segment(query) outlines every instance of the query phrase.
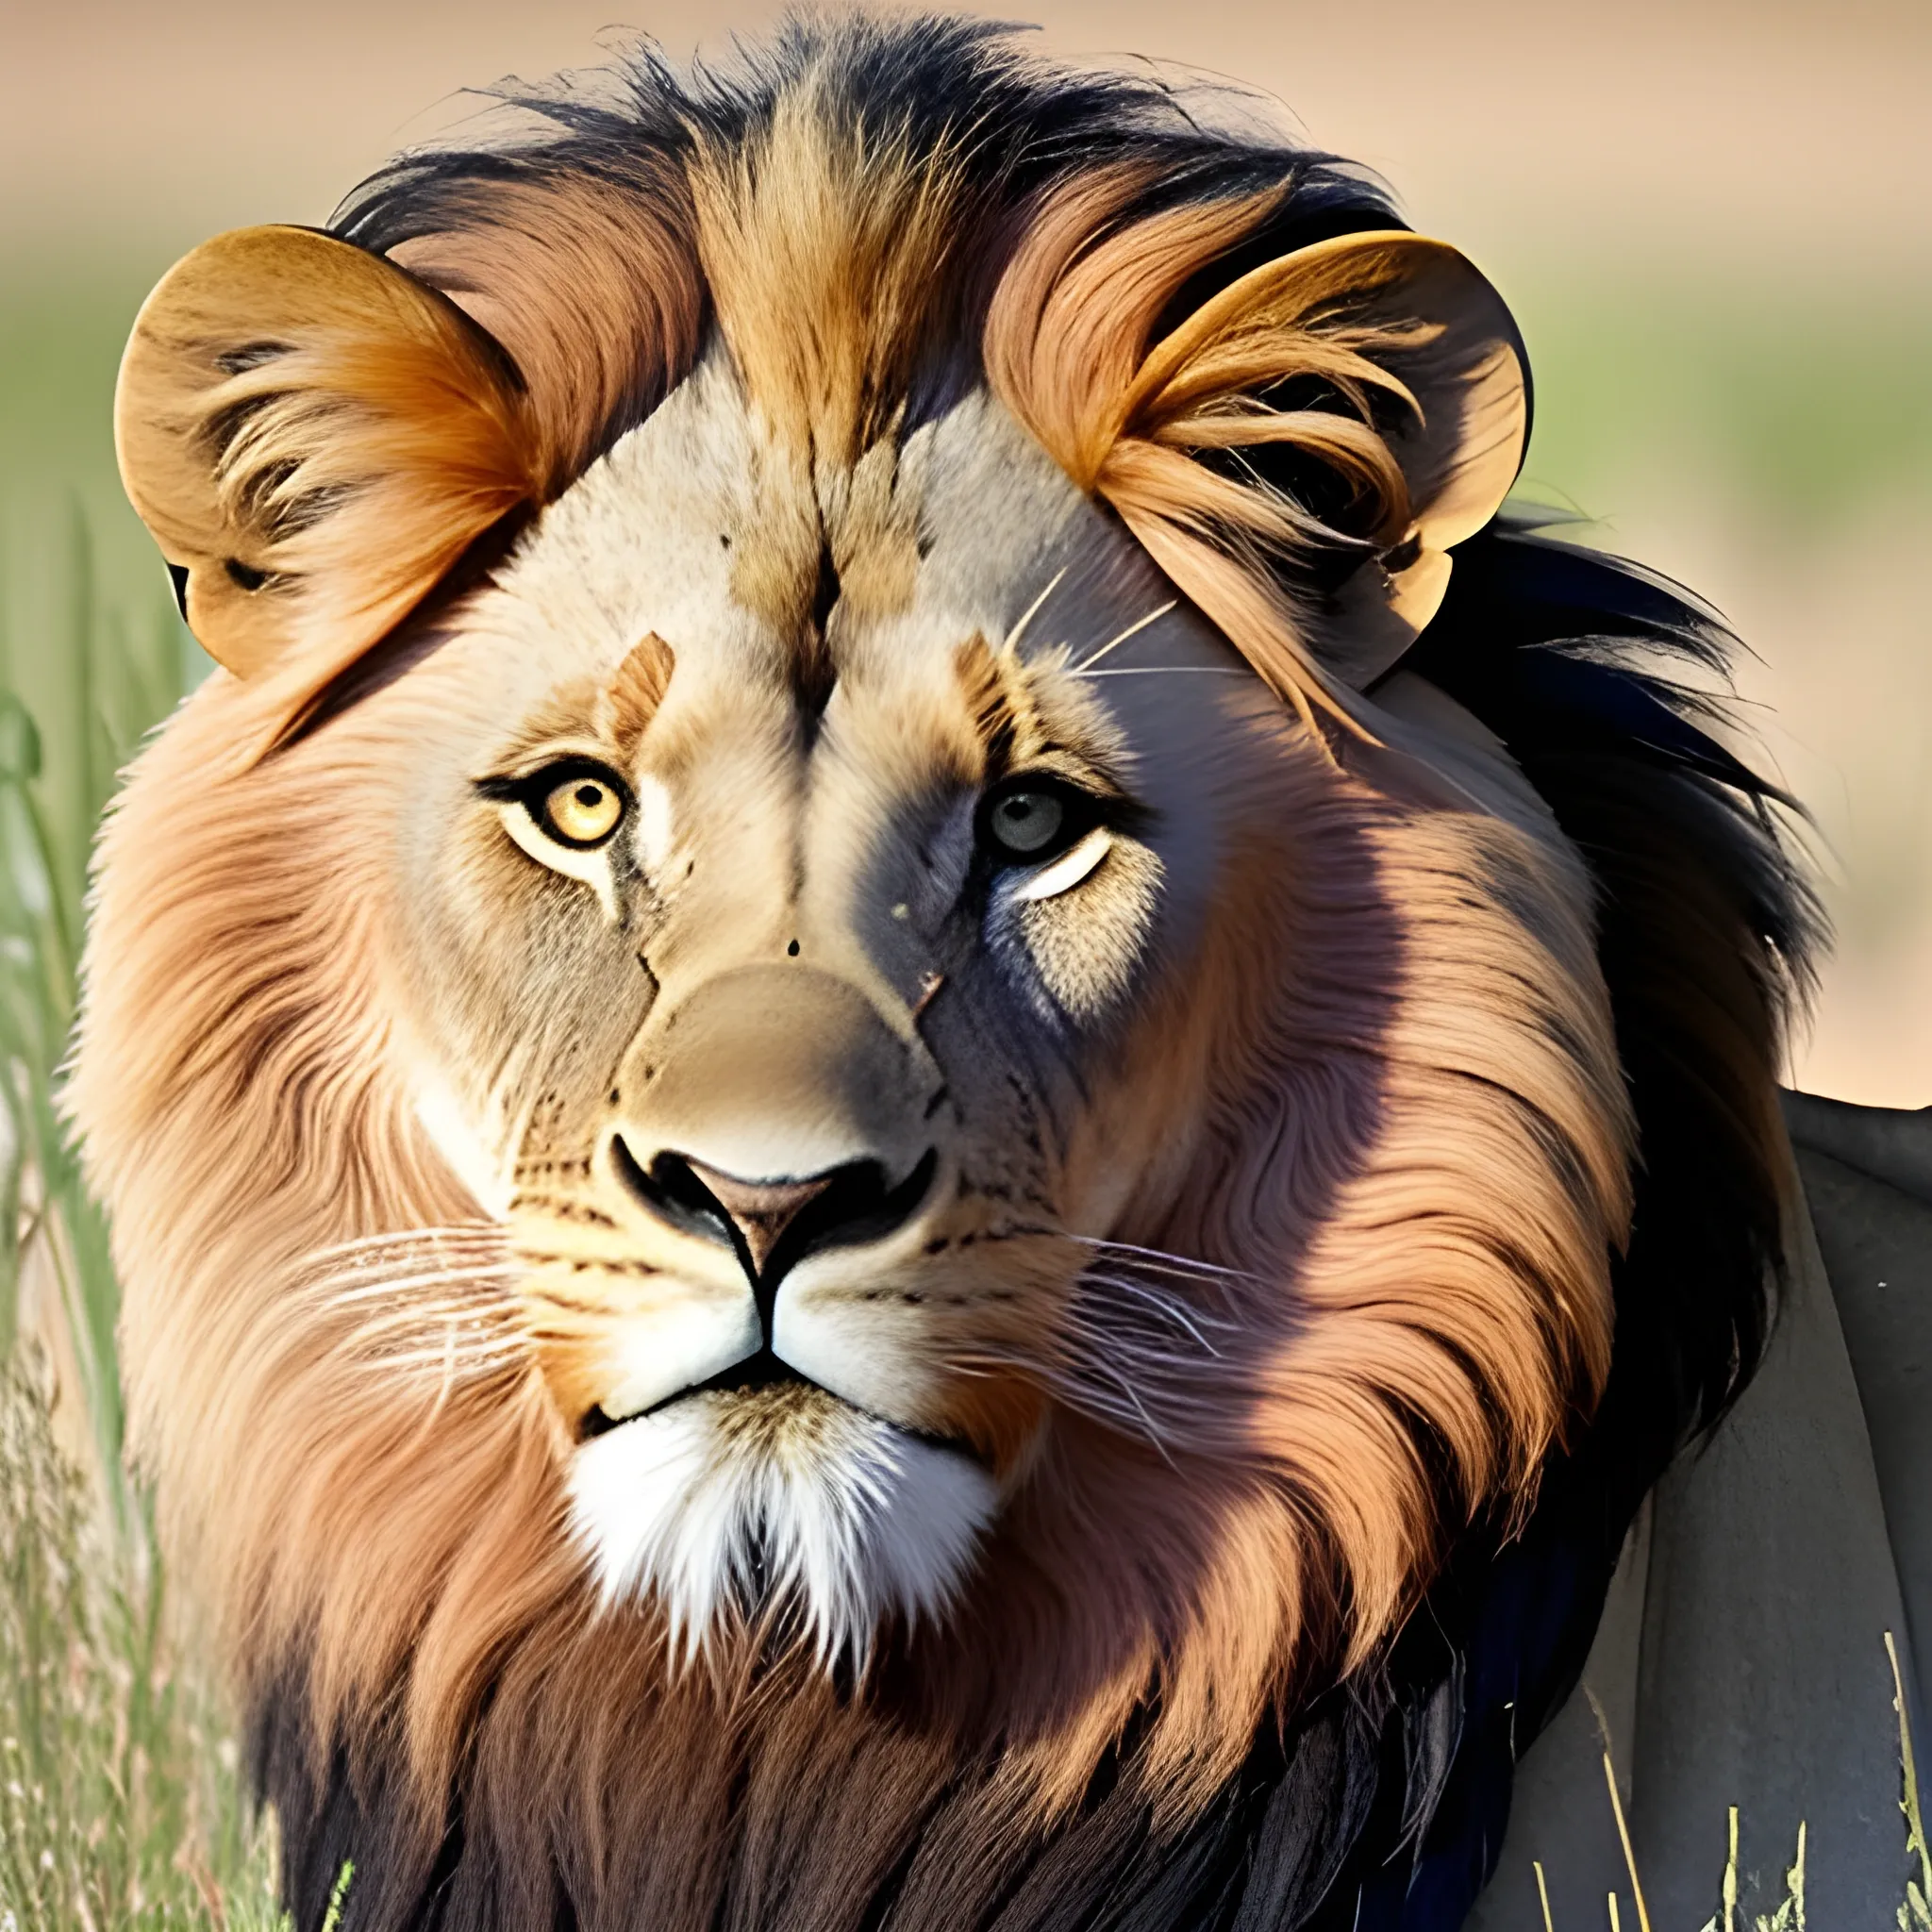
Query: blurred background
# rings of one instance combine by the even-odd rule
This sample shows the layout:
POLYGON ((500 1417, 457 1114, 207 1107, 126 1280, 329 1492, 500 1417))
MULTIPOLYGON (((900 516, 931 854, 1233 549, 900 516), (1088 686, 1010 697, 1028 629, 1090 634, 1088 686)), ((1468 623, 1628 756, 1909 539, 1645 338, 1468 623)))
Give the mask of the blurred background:
MULTIPOLYGON (((1513 301, 1536 364, 1539 412, 1525 485, 1596 520, 1592 536, 1690 583, 1726 613, 1756 652, 1740 677, 1764 755, 1812 809, 1840 944, 1793 1075, 1814 1091, 1900 1107, 1932 1104, 1932 612, 1925 537, 1932 503, 1932 11, 1922 0, 1627 0, 1611 9, 1552 0, 1243 5, 1228 0, 1035 0, 1053 51, 1149 58, 1234 77, 1280 96, 1313 141, 1369 163, 1391 180, 1416 225, 1463 245, 1513 301)), ((196 665, 163 597, 158 559, 115 484, 108 421, 115 363, 135 305, 170 261, 210 232, 252 221, 323 222, 340 194, 391 152, 475 110, 463 87, 594 62, 602 36, 642 27, 678 59, 771 17, 764 0, 661 0, 612 22, 613 0, 12 0, 0 30, 0 675, 39 724, 40 767, 18 707, 0 729, 1 831, 64 953, 79 915, 68 881, 119 757, 196 665), (23 840, 42 854, 43 882, 19 856, 23 840)))

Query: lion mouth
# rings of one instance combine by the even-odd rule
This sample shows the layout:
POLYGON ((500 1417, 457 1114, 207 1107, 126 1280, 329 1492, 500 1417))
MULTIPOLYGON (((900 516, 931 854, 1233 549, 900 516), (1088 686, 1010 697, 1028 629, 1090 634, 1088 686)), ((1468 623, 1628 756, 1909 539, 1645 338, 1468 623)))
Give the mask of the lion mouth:
POLYGON ((621 1418, 612 1417, 598 1404, 579 1419, 578 1440, 592 1440, 637 1422, 661 1414, 680 1403, 711 1393, 752 1397, 772 1390, 809 1391, 828 1400, 857 1407, 790 1366, 766 1344, 709 1377, 678 1390, 655 1404, 621 1418))
POLYGON ((907 1439, 953 1453, 984 1467, 987 1458, 965 1437, 916 1425, 866 1407, 795 1370, 767 1345, 700 1382, 682 1388, 654 1405, 620 1419, 612 1417, 599 1405, 581 1417, 576 1435, 581 1444, 652 1418, 660 1418, 688 1402, 709 1396, 740 1397, 744 1421, 771 1421, 812 1411, 851 1414, 881 1424, 907 1439))

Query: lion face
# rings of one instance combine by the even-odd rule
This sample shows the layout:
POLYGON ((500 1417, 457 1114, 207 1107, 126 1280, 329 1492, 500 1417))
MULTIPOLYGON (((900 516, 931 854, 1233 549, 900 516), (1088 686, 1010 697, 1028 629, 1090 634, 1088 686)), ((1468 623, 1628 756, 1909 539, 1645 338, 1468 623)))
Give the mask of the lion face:
POLYGON ((425 735, 389 844, 412 1093, 435 1142, 510 1236, 525 1327, 567 1439, 574 1523, 610 1596, 658 1595, 693 1642, 766 1592, 792 1592, 822 1643, 862 1648, 888 1611, 917 1621, 947 1606, 988 1524, 1039 1460, 1057 1388, 1132 1412, 1133 1347, 1083 1346, 1074 1286, 1104 1251, 1183 1352, 1213 1313, 1180 1303, 1212 1271, 1128 1250, 1158 1241, 1202 1138, 1215 1055, 1240 1059, 1248 1015, 1230 991, 1292 941, 1234 880, 1281 841, 1280 727, 1242 665, 995 405, 974 400, 911 434, 844 574, 830 552, 808 648, 746 593, 778 478, 735 385, 706 369, 567 495, 423 677, 425 735), (898 566, 911 581, 886 608, 864 585, 898 566))
POLYGON ((248 230, 196 250, 149 300, 127 353, 117 419, 125 477, 174 568, 189 620, 225 665, 144 753, 105 839, 75 1106, 114 1221, 138 1425, 176 1528, 223 1591, 245 1676, 269 1701, 298 1668, 323 1735, 401 1723, 427 1817, 502 1685, 609 1683, 627 1718, 691 1729, 681 1663, 701 1652, 724 1698, 768 1666, 862 1681, 900 1729, 1063 1808, 1141 1712, 1141 1771, 1177 1816, 1206 1800, 1297 1682, 1362 1661, 1396 1627, 1458 1519, 1517 1501, 1608 1360, 1608 1254, 1627 1213, 1628 1125, 1581 862, 1492 737, 1398 662, 1514 475, 1527 418, 1514 329, 1493 291, 1453 250, 1384 230, 1268 252, 1286 188, 1178 186, 1126 161, 975 181, 951 148, 873 150, 824 101, 814 69, 727 153, 707 134, 625 179, 561 167, 408 222, 389 257, 304 230, 248 230))

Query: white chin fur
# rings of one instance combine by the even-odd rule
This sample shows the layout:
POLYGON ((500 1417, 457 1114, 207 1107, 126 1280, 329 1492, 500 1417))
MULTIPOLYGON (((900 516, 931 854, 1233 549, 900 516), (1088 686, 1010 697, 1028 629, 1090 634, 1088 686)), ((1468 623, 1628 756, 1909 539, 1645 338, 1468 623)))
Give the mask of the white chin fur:
POLYGON ((577 1450, 572 1479, 573 1528, 592 1555, 608 1606, 629 1597, 655 1597, 666 1611, 674 1643, 690 1659, 721 1629, 770 1604, 798 1616, 823 1663, 848 1655, 862 1667, 880 1621, 895 1611, 910 1624, 943 1608, 967 1568, 996 1501, 991 1480, 978 1465, 841 1404, 824 1403, 794 1416, 749 1421, 736 1397, 708 1393, 688 1398, 592 1440, 577 1450))

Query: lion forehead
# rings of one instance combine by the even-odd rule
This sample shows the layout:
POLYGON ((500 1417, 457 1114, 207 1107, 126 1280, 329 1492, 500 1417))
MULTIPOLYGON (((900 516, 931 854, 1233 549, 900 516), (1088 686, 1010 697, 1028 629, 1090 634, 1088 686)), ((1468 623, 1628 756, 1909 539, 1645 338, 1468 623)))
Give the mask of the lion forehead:
POLYGON ((719 351, 560 496, 535 526, 479 613, 478 624, 538 678, 555 678, 560 661, 608 673, 646 632, 673 641, 680 656, 726 676, 775 670, 807 643, 798 608, 833 589, 874 672, 942 679, 955 645, 976 633, 998 640, 1051 575, 1083 547, 1100 559, 1126 546, 998 399, 980 389, 845 471, 814 473, 777 440, 719 351))

